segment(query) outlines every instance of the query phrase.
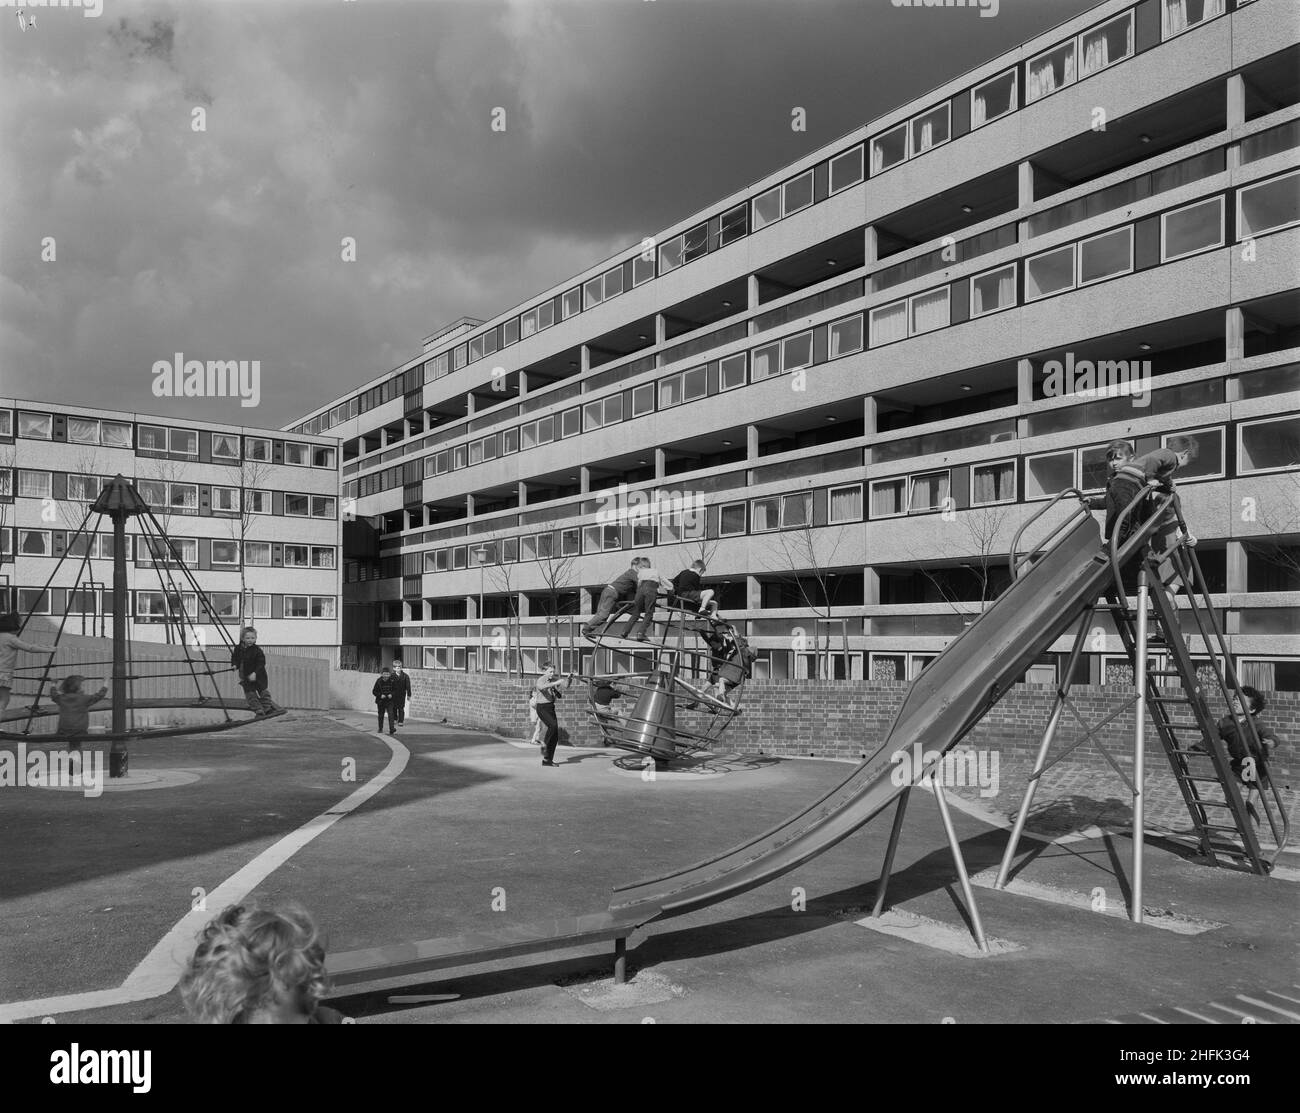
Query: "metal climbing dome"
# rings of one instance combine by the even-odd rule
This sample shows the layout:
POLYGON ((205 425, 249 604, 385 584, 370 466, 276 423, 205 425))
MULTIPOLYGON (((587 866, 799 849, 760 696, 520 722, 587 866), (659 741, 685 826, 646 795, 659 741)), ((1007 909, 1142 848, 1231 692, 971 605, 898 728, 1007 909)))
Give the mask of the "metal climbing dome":
POLYGON ((651 757, 657 764, 711 749, 741 712, 744 684, 749 672, 733 627, 717 618, 677 606, 660 606, 648 627, 646 641, 632 640, 612 632, 616 622, 629 611, 627 605, 614 613, 602 632, 588 636, 596 648, 590 673, 583 677, 588 686, 588 712, 609 745, 651 757))
MULTIPOLYGON (((214 668, 207 655, 207 640, 200 626, 215 628, 228 654, 235 643, 160 522, 131 482, 119 474, 108 482, 92 504, 45 583, 41 595, 46 598, 70 552, 83 551, 75 580, 66 593, 68 604, 59 620, 51 655, 44 665, 15 670, 16 676, 35 673, 36 691, 21 693, 28 706, 0 710, 0 739, 32 742, 61 740, 61 735, 33 734, 33 724, 43 717, 58 714, 58 706, 41 700, 55 689, 51 673, 64 667, 57 663, 58 647, 67 627, 74 597, 90 582, 90 539, 107 516, 112 525, 113 553, 111 655, 103 660, 72 662, 71 669, 110 665, 108 705, 92 705, 90 712, 110 712, 110 729, 92 737, 111 740, 110 777, 125 776, 128 761, 127 740, 138 737, 199 733, 229 729, 252 721, 252 710, 242 702, 220 693, 217 676, 234 670, 230 665, 214 668), (166 599, 183 600, 183 592, 195 595, 197 613, 187 614, 183 605, 168 619, 176 624, 184 656, 173 660, 141 662, 142 667, 167 666, 166 671, 136 671, 128 633, 129 588, 126 571, 126 519, 137 517, 140 528, 135 558, 141 562, 144 549, 166 599), (136 725, 135 711, 160 708, 199 708, 216 713, 216 722, 180 726, 136 725), (186 696, 137 696, 135 682, 163 677, 189 678, 186 696)), ((19 634, 31 619, 31 612, 18 619, 19 634)))

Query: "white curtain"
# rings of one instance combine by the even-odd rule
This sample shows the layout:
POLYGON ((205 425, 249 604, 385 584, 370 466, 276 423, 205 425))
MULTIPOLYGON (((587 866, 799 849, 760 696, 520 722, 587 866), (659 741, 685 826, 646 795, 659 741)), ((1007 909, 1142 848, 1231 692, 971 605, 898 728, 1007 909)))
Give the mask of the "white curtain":
POLYGON ((1262 691, 1272 691, 1276 689, 1275 668, 1275 663, 1270 661, 1242 661, 1239 667, 1240 679, 1243 684, 1252 686, 1262 691))
POLYGON ((1164 21, 1163 33, 1166 38, 1185 30, 1188 25, 1187 21, 1186 0, 1165 0, 1163 11, 1164 21))
POLYGON ((918 334, 947 326, 950 320, 948 292, 946 288, 935 293, 917 296, 911 299, 912 315, 912 333, 918 334))
POLYGON ((1036 63, 1031 63, 1028 78, 1028 100, 1033 101, 1049 94, 1056 89, 1055 71, 1050 59, 1043 59, 1036 63))
POLYGON ((929 150, 933 144, 933 121, 927 120, 921 124, 916 152, 918 154, 929 150))
POLYGON ((998 274, 979 280, 974 285, 974 313, 977 315, 1007 306, 1014 301, 1015 281, 1015 269, 1009 269, 998 274))
POLYGON ((1087 40, 1084 54, 1083 67, 1085 74, 1091 74, 1105 67, 1109 63, 1108 42, 1105 33, 1103 32, 1087 40))
POLYGON ((871 491, 871 511, 873 517, 883 517, 897 514, 903 509, 901 497, 902 487, 902 481, 892 481, 873 485, 871 491))
POLYGON ((871 149, 871 168, 873 174, 878 173, 883 169, 883 151, 878 143, 873 142, 871 149))
POLYGON ((982 125, 987 120, 987 105, 983 92, 978 92, 973 96, 972 109, 972 128, 982 125))
POLYGON ((871 319, 872 345, 876 346, 905 338, 907 334, 907 302, 902 302, 873 312, 871 319))

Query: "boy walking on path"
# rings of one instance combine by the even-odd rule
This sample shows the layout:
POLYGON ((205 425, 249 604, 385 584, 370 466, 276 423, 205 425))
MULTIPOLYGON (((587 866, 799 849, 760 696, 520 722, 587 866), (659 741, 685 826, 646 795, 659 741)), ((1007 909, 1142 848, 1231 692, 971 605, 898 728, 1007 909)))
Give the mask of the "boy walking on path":
POLYGON ((614 580, 608 583, 602 591, 595 614, 582 628, 583 636, 589 636, 604 626, 617 604, 632 599, 636 592, 641 558, 634 558, 629 568, 614 580))
POLYGON ((412 689, 410 675, 404 672, 401 659, 394 659, 392 666, 392 673, 395 689, 395 702, 394 709, 397 725, 403 725, 405 718, 405 708, 407 701, 412 698, 412 689))
POLYGON ((239 681, 245 693, 248 706, 258 717, 266 717, 279 709, 269 696, 269 684, 264 652, 257 644, 257 630, 251 626, 244 629, 240 644, 234 647, 231 654, 231 664, 236 668, 239 681))
POLYGON ((388 734, 396 735, 396 722, 395 718, 398 695, 398 685, 389 667, 383 667, 380 676, 376 681, 372 689, 377 708, 378 718, 378 731, 383 733, 385 718, 387 716, 389 727, 388 734))

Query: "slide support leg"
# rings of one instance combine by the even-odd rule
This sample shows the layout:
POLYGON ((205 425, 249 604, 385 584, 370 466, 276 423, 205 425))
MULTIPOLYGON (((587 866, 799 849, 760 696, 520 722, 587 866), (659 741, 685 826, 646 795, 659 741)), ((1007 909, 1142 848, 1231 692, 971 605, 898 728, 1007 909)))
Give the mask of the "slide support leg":
POLYGON ((989 949, 959 844, 942 787, 937 778, 932 778, 932 785, 958 874, 963 894, 970 916, 974 936, 980 951, 985 954, 989 953, 989 949))
POLYGON ((615 941, 614 984, 626 984, 626 938, 617 938, 615 941))
POLYGON ((1033 770, 1028 781, 1027 787, 994 884, 995 889, 1003 889, 1007 882, 1009 873, 1033 800, 1049 750, 1057 732, 1064 711, 1067 694, 1081 654, 1094 612, 1090 611, 1083 616, 1066 668, 1065 678, 1058 688, 1055 702, 1039 748, 1033 770))
POLYGON ((1137 604, 1135 670, 1134 682, 1136 695, 1135 716, 1132 823, 1133 848, 1131 894, 1132 905, 1131 918, 1134 923, 1143 923, 1144 796, 1145 724, 1147 711, 1148 655, 1148 576, 1145 564, 1139 573, 1137 604))
POLYGON ((912 788, 908 787, 900 796, 897 805, 880 878, 877 888, 877 897, 871 916, 876 919, 883 913, 888 885, 900 836, 907 802, 912 788))

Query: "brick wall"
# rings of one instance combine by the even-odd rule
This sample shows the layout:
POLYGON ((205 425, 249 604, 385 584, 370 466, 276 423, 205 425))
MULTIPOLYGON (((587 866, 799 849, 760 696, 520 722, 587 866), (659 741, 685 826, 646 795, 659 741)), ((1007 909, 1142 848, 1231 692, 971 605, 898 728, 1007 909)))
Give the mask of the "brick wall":
MULTIPOLYGON (((849 681, 774 681, 747 683, 742 711, 724 737, 731 750, 779 755, 857 758, 879 746, 909 686, 904 683, 849 681)), ((515 738, 529 733, 527 698, 532 684, 488 675, 412 669, 414 716, 489 729, 515 738)), ((1017 685, 967 738, 970 746, 997 749, 1005 762, 1031 763, 1052 707, 1054 688, 1044 685, 1017 685)), ((1300 692, 1269 693, 1264 720, 1285 738, 1272 767, 1279 784, 1296 774, 1296 743, 1300 735, 1300 692)), ((599 735, 586 716, 586 686, 577 682, 557 707, 565 741, 580 745, 596 743, 599 735)), ((1133 694, 1131 689, 1113 686, 1073 688, 1071 698, 1082 717, 1097 724, 1133 694)), ((1118 714, 1100 734, 1105 744, 1120 761, 1131 751, 1134 721, 1132 707, 1118 714)), ((1067 760, 1076 765, 1109 767, 1091 740, 1075 749, 1067 760)), ((1054 755, 1081 737, 1083 731, 1068 712, 1064 717, 1053 748, 1054 755)), ((1210 701, 1213 712, 1220 713, 1215 700, 1210 701)), ((1149 741, 1158 746, 1150 726, 1149 741)))

